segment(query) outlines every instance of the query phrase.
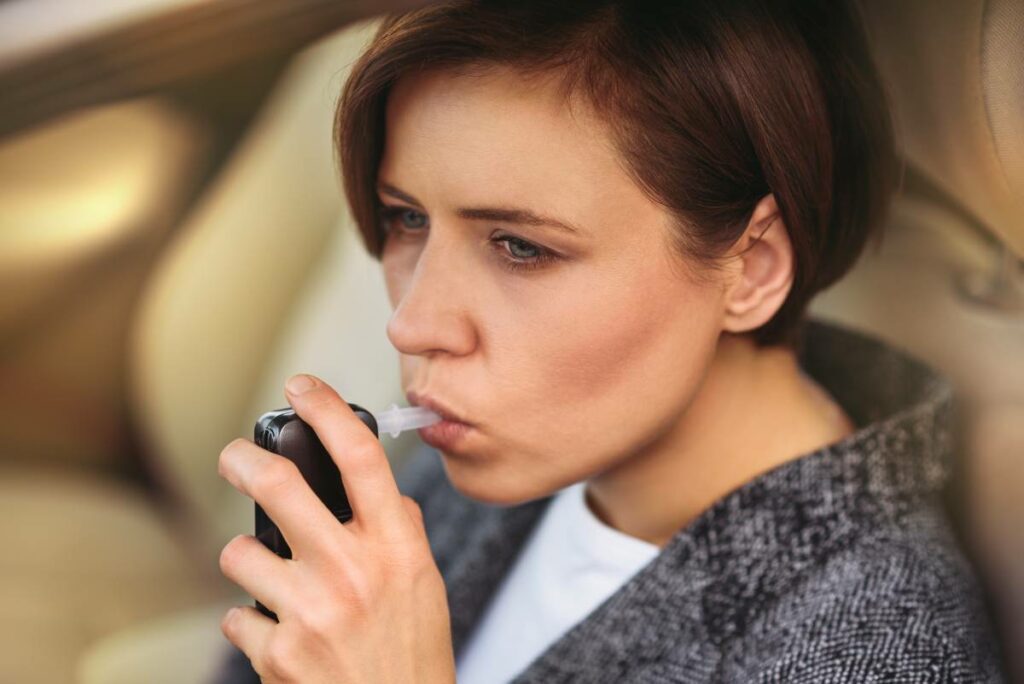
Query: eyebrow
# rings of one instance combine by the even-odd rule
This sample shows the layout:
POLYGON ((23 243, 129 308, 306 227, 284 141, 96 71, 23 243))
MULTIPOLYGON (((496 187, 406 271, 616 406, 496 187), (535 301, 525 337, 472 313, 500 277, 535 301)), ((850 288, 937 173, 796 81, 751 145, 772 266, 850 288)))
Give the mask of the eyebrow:
MULTIPOLYGON (((582 232, 578 228, 567 222, 550 217, 537 214, 527 209, 504 207, 465 207, 457 209, 457 216, 469 220, 484 220, 534 226, 547 226, 574 234, 582 232)), ((382 182, 377 185, 380 192, 416 206, 423 209, 423 205, 418 200, 394 186, 382 182)))

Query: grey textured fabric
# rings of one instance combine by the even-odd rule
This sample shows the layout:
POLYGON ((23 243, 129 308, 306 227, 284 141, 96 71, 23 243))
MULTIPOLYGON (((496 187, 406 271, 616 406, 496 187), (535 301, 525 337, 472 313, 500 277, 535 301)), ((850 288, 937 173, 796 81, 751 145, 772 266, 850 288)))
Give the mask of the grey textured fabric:
MULTIPOLYGON (((602 604, 548 648, 515 679, 516 684, 566 682, 1003 682, 998 652, 973 571, 957 547, 937 499, 949 471, 952 394, 947 381, 922 364, 880 342, 833 325, 810 320, 803 331, 799 352, 802 368, 836 398, 859 428, 852 436, 777 467, 728 494, 674 536, 659 554, 602 604)), ((425 449, 399 475, 400 488, 421 503, 433 553, 447 585, 455 651, 457 655, 551 497, 511 507, 488 506, 464 497, 451 487, 437 453, 425 449)), ((256 681, 245 658, 236 652, 227 660, 220 682, 256 681)))

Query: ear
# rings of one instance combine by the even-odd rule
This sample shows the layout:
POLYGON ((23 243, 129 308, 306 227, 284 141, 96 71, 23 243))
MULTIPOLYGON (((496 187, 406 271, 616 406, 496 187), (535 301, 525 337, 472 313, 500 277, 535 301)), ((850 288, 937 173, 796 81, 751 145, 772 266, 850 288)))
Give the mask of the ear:
POLYGON ((793 278, 793 252, 787 229, 783 222, 774 196, 769 194, 758 202, 744 233, 734 246, 731 256, 735 259, 735 276, 725 295, 723 330, 735 333, 740 333, 755 329, 770 320, 783 304, 792 286, 793 278))

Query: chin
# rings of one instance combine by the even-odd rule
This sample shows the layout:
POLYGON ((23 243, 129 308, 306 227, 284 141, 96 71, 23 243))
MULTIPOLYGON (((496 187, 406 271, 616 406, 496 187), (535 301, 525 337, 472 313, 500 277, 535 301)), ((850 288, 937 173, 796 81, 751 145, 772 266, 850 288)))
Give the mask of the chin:
POLYGON ((460 456, 453 457, 443 451, 439 451, 449 480, 454 488, 462 495, 482 503, 498 506, 514 506, 553 494, 554 490, 520 476, 509 478, 494 473, 492 468, 477 463, 467 464, 460 456))

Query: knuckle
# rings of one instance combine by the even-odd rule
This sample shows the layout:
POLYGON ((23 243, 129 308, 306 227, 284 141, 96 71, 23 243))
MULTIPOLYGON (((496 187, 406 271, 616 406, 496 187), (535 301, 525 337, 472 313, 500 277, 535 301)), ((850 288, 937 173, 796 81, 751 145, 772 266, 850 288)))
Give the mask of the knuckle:
POLYGON ((296 641, 285 630, 269 640, 263 658, 263 667, 273 678, 287 681, 291 680, 291 671, 297 657, 296 641))
POLYGON ((381 457, 379 443, 375 441, 364 441, 352 445, 346 455, 346 463, 356 469, 364 469, 374 466, 381 457))
POLYGON ((361 572, 350 572, 345 575, 342 590, 342 594, 339 604, 344 606, 345 616, 349 619, 356 621, 364 620, 373 613, 373 607, 378 604, 376 584, 369 574, 361 572))
POLYGON ((251 487, 254 494, 261 497, 290 486, 294 479, 300 475, 296 466, 292 461, 284 458, 275 458, 259 468, 253 476, 251 487))
POLYGON ((327 601, 321 601, 297 614, 296 619, 301 630, 309 637, 326 637, 336 632, 340 626, 340 621, 331 602, 327 601))
POLYGON ((357 622, 365 622, 373 613, 373 608, 377 603, 373 596, 371 591, 362 590, 353 592, 346 603, 347 613, 351 619, 357 622))

